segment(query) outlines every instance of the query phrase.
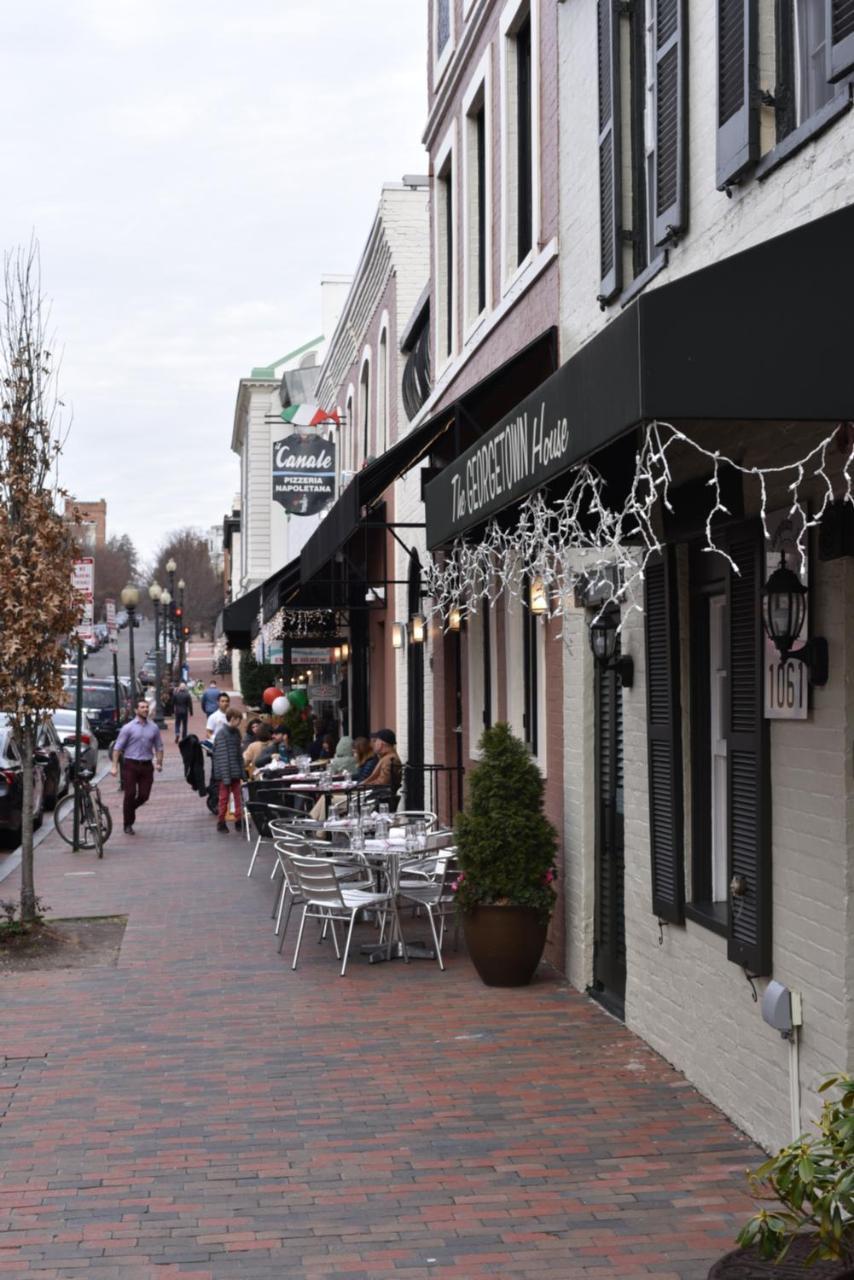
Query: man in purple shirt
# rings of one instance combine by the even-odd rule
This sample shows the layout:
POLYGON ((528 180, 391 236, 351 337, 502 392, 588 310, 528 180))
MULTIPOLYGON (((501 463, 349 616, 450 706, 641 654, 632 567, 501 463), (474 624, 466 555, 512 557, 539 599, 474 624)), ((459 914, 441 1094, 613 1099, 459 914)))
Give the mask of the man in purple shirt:
POLYGON ((149 704, 143 697, 137 703, 136 718, 123 726, 114 744, 112 774, 116 775, 123 755, 123 817, 125 834, 134 835, 133 826, 137 809, 148 801, 152 787, 154 766, 158 771, 162 770, 163 744, 160 732, 156 725, 149 722, 149 704))

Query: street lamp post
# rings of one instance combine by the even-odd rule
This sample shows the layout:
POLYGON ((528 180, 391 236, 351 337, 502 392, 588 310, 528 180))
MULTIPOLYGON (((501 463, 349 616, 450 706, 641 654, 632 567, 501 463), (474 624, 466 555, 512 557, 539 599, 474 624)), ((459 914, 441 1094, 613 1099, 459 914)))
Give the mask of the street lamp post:
MULTIPOLYGON (((174 635, 175 617, 174 613, 176 597, 175 584, 175 575, 177 567, 175 559, 170 557, 165 566, 169 579, 169 589, 170 605, 169 612, 170 634, 174 640, 174 635)), ((170 649, 170 670, 172 654, 170 649)))
POLYGON ((186 584, 183 578, 178 581, 178 588, 179 596, 178 601, 180 613, 180 625, 178 629, 179 659, 180 676, 183 680, 183 674, 185 663, 185 644, 184 625, 186 621, 184 611, 184 597, 186 584))
POLYGON ((161 700, 161 658, 160 635, 160 612, 159 608, 162 597, 162 592, 158 582, 152 582, 149 588, 149 595, 153 604, 155 629, 155 698, 154 721, 160 727, 163 723, 163 718, 161 700))
MULTIPOLYGON (((161 593, 160 599, 161 609, 161 632, 163 639, 164 661, 171 667, 171 651, 169 647, 169 625, 170 607, 172 598, 170 592, 164 589, 161 593)), ((163 716, 162 705, 162 678, 163 672, 161 664, 161 669, 158 675, 158 701, 161 707, 161 720, 163 716)))
POLYGON ((128 583, 121 591, 121 601, 128 614, 130 682, 131 688, 131 699, 135 704, 136 694, 136 679, 134 649, 135 611, 139 601, 139 592, 137 588, 128 583))

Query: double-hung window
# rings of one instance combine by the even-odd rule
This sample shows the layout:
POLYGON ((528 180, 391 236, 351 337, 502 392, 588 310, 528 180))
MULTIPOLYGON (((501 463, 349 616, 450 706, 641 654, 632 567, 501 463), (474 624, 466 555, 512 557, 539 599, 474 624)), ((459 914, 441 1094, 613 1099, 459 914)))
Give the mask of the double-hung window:
POLYGON ((456 206, 456 153, 452 128, 436 157, 434 189, 434 234, 436 311, 435 320, 437 366, 440 370, 455 353, 457 324, 456 314, 457 306, 456 279, 457 275, 456 206))
POLYGON ((718 87, 717 184, 721 190, 743 179, 758 165, 757 176, 761 177, 832 122, 850 104, 850 80, 854 67, 854 3, 850 0, 774 0, 773 25, 761 22, 762 12, 756 0, 717 0, 718 87), (773 65, 773 78, 765 68, 773 65))
POLYGON ((622 292, 624 281, 636 279, 661 259, 663 247, 677 239, 687 224, 687 62, 684 0, 632 0, 628 5, 616 0, 597 0, 600 226, 600 303, 604 306, 622 292), (624 160, 624 138, 628 140, 629 154, 624 160))
POLYGON ((500 49, 502 128, 502 257, 504 285, 509 285, 537 246, 540 231, 539 82, 539 19, 538 0, 510 0, 502 12, 500 23, 501 40, 500 49))
POLYGON ((771 910, 770 765, 768 723, 764 716, 764 638, 760 602, 765 576, 764 542, 758 520, 722 529, 718 536, 727 556, 710 556, 697 549, 668 547, 662 557, 649 563, 645 580, 648 757, 652 909, 661 919, 680 924, 687 916, 726 935, 728 958, 760 975, 771 970, 771 910), (690 795, 691 884, 686 904, 684 805, 686 785, 690 795), (683 689, 687 677, 687 702, 683 689))
POLYGON ((488 51, 463 101, 463 190, 464 244, 464 299, 466 331, 470 330, 487 309, 490 301, 492 240, 491 235, 491 81, 489 52, 488 51))

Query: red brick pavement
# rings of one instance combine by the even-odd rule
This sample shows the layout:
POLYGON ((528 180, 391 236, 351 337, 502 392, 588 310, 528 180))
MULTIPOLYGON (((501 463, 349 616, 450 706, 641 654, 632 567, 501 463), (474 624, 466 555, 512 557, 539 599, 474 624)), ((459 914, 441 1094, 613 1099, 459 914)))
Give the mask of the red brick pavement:
POLYGON ((202 802, 187 789, 173 746, 133 838, 114 833, 103 861, 69 851, 54 835, 38 849, 37 886, 56 916, 127 913, 129 921, 117 967, 18 975, 4 982, 0 1077, 0 1277, 249 1280, 384 1280, 649 1276, 698 1280, 727 1247, 749 1206, 741 1170, 761 1154, 638 1038, 556 977, 545 975, 527 990, 503 991, 482 987, 464 956, 451 953, 444 975, 430 961, 371 966, 359 956, 340 980, 330 948, 309 940, 297 973, 277 954, 270 916, 269 857, 246 880, 247 843, 217 834, 202 802))

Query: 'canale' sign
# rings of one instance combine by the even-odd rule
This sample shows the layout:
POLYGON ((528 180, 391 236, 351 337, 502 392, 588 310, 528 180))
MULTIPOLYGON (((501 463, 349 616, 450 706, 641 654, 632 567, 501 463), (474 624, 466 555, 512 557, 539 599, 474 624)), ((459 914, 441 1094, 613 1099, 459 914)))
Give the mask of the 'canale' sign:
POLYGON ((272 443, 272 460, 273 498, 291 515, 311 515, 321 510, 334 498, 335 482, 335 443, 324 439, 316 434, 308 435, 297 432, 272 443))

